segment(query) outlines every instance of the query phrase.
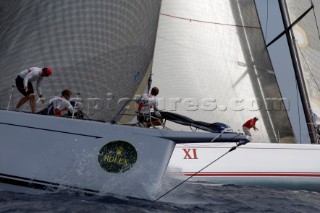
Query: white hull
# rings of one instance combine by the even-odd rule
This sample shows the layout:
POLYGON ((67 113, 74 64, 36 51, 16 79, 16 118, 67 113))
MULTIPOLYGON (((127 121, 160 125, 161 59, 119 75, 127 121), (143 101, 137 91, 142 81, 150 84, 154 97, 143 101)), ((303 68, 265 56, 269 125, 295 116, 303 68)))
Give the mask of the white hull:
POLYGON ((233 146, 230 144, 195 144, 177 145, 175 149, 168 167, 168 172, 170 175, 184 179, 194 175, 190 180, 195 181, 204 181, 219 184, 229 184, 274 187, 292 189, 300 189, 320 191, 320 145, 304 144, 298 144, 251 143, 240 147, 229 153, 202 171, 199 171, 225 153, 233 146))
MULTIPOLYGON (((110 193, 149 199, 153 197, 165 171, 175 145, 173 141, 153 137, 134 132, 137 128, 114 125, 108 125, 104 123, 69 119, 23 113, 0 111, 0 189, 5 190, 31 192, 30 188, 40 190, 50 191, 65 190, 88 194, 99 194, 110 193), (112 172, 106 170, 99 162, 99 151, 107 144, 114 141, 124 141, 133 146, 137 154, 136 160, 128 170, 112 172)), ((111 157, 106 156, 105 160, 111 162, 117 161, 118 165, 129 164, 131 156, 121 156, 121 153, 108 153, 111 157)), ((127 148, 123 147, 121 151, 125 153, 127 148)))
MULTIPOLYGON (((141 198, 151 199, 155 196, 170 159, 176 143, 192 141, 205 142, 215 138, 218 134, 206 133, 197 133, 169 131, 108 124, 99 122, 80 120, 6 111, 0 110, 0 189, 4 190, 29 192, 34 190, 49 191, 65 190, 88 194, 99 194, 110 193, 141 198)), ((219 139, 223 141, 236 136, 230 135, 219 139)))

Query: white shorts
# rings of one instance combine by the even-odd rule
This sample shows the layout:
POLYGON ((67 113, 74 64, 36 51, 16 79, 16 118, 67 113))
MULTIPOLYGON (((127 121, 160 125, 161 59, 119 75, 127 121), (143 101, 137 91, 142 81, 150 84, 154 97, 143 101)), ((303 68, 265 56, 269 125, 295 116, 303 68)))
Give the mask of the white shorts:
POLYGON ((243 131, 245 135, 251 136, 250 131, 250 129, 244 126, 243 127, 243 131))

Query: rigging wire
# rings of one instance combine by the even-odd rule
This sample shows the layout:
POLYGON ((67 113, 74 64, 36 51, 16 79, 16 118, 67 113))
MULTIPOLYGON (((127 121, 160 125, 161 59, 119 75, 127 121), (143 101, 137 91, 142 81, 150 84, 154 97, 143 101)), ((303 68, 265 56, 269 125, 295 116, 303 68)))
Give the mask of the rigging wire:
POLYGON ((127 107, 130 102, 134 100, 130 99, 129 100, 128 99, 124 105, 123 103, 123 105, 116 115, 115 115, 111 121, 111 124, 116 124, 117 123, 117 119, 120 114, 121 116, 121 114, 125 107, 127 107))
MULTIPOLYGON (((310 78, 312 79, 318 90, 320 93, 320 88, 311 69, 309 64, 306 59, 304 54, 303 53, 303 52, 299 46, 299 45, 296 44, 296 46, 298 49, 306 65, 311 77, 310 78)), ((313 12, 315 21, 316 28, 317 30, 319 40, 320 38, 320 33, 317 18, 315 11, 315 8, 312 0, 309 0, 310 3, 312 8, 313 8, 313 12)), ((297 101, 299 120, 299 135, 300 133, 299 142, 301 143, 302 136, 301 135, 301 125, 300 110, 298 102, 298 91, 297 93, 297 101)), ((298 90, 298 86, 296 83, 297 90, 298 90)), ((296 43, 296 40, 295 41, 296 43)))
MULTIPOLYGON (((318 38, 320 39, 320 33, 318 24, 317 17, 315 12, 315 8, 314 7, 313 12, 315 20, 315 22, 318 34, 318 38)), ((311 5, 313 5, 313 1, 311 0, 310 1, 311 5)))
MULTIPOLYGON (((298 46, 300 45, 296 45, 298 48, 305 62, 305 63, 307 66, 312 78, 314 81, 314 82, 318 89, 319 92, 320 90, 320 88, 316 80, 308 63, 300 47, 298 46)), ((315 11, 315 8, 313 8, 313 10, 315 21, 316 26, 319 39, 320 39, 320 35, 318 23, 315 11)), ((314 6, 313 1, 311 0, 309 0, 311 5, 314 6)))
POLYGON ((265 26, 266 30, 265 35, 265 39, 267 42, 268 32, 268 28, 269 14, 269 0, 267 0, 267 10, 266 21, 265 26))
POLYGON ((224 26, 233 27, 246 28, 259 29, 262 27, 258 26, 249 26, 233 24, 224 23, 211 21, 196 19, 190 18, 179 16, 172 15, 163 13, 160 13, 160 15, 175 19, 178 19, 190 22, 193 22, 205 24, 210 24, 224 26))
MULTIPOLYGON (((309 71, 311 78, 316 86, 319 92, 320 92, 320 88, 319 85, 316 80, 308 63, 300 47, 298 46, 300 45, 295 45, 297 46, 300 53, 307 67, 308 72, 309 71)), ((299 119, 300 135, 300 144, 301 142, 301 127, 300 120, 299 105, 298 106, 298 111, 299 119)), ((298 97, 298 92, 297 95, 298 97)))
POLYGON ((157 201, 171 192, 180 186, 193 177, 198 174, 202 171, 207 168, 211 165, 216 162, 223 157, 229 153, 235 150, 236 150, 236 148, 242 145, 244 145, 248 143, 249 142, 237 142, 235 146, 231 147, 227 152, 223 154, 219 157, 215 159, 215 160, 211 162, 201 169, 193 174, 191 176, 184 180, 168 191, 153 201, 153 202, 157 202, 157 201))
POLYGON ((302 133, 301 126, 301 119, 300 112, 299 97, 299 92, 298 83, 296 79, 295 83, 296 81, 296 89, 297 93, 296 91, 297 97, 296 99, 297 103, 298 116, 299 124, 299 143, 301 144, 302 137, 301 134, 302 133))
POLYGON ((320 88, 315 78, 309 65, 301 49, 298 45, 296 45, 298 48, 302 57, 305 62, 306 65, 313 80, 318 89, 319 93, 320 92, 320 88))

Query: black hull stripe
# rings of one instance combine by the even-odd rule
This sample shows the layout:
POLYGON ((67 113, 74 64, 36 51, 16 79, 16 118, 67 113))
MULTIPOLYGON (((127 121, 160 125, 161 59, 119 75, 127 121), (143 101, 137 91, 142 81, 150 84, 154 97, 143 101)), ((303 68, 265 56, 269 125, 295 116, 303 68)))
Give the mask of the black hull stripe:
POLYGON ((49 192, 54 192, 56 191, 61 192, 65 191, 86 195, 92 195, 101 193, 99 191, 83 188, 76 187, 74 186, 66 185, 50 182, 27 178, 10 175, 2 174, 0 174, 0 183, 2 183, 17 186, 41 190, 49 192))
POLYGON ((0 124, 6 125, 19 127, 33 129, 41 130, 46 131, 62 133, 67 134, 82 136, 94 138, 98 139, 99 138, 103 138, 100 136, 89 135, 78 133, 76 133, 64 131, 55 130, 43 128, 34 127, 23 125, 19 125, 15 124, 7 123, 0 122, 0 124))

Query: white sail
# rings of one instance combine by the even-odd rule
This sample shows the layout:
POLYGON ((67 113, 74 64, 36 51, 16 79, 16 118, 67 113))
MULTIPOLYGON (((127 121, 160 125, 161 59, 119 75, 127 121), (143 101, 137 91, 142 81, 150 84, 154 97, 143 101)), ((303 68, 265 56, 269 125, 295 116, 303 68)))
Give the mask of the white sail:
POLYGON ((294 25, 293 29, 293 33, 298 55, 298 59, 300 62, 303 73, 303 77, 311 107, 312 112, 317 116, 313 118, 318 126, 320 122, 315 118, 320 116, 320 75, 319 68, 320 46, 320 36, 319 32, 320 12, 320 2, 318 1, 300 0, 302 1, 289 0, 286 2, 291 24, 295 21, 307 11, 313 4, 313 9, 307 14, 298 22, 294 25))
MULTIPOLYGON (((2 80, 0 87, 0 108, 7 108, 12 85, 15 85, 15 79, 22 70, 33 66, 42 67, 53 67, 53 75, 42 82, 42 91, 48 99, 61 94, 62 90, 70 87, 76 99, 76 93, 80 93, 81 102, 83 111, 93 120, 113 121, 127 103, 123 99, 132 97, 135 93, 146 73, 151 66, 161 2, 160 0, 144 0, 132 2, 126 0, 112 1, 100 1, 72 0, 40 1, 36 0, 16 1, 5 0, 0 2, 0 43, 1 47, 0 54, 0 61, 2 80)), ((9 109, 15 109, 16 104, 22 96, 15 87, 9 109)), ((29 112, 29 107, 26 103, 21 110, 29 112)), ((39 110, 47 106, 39 103, 38 108, 39 110)))
POLYGON ((247 120, 254 117, 260 118, 257 124, 259 131, 252 133, 254 142, 287 142, 294 143, 292 130, 275 77, 262 34, 255 6, 253 0, 229 1, 222 0, 218 1, 203 0, 199 1, 174 0, 176 1, 163 1, 160 16, 153 68, 153 85, 160 88, 159 95, 162 109, 175 112, 199 120, 211 123, 220 122, 228 124, 236 131, 242 132, 242 124, 247 120))
MULTIPOLYGON (((181 144, 176 147, 170 162, 167 173, 173 176, 181 178, 183 182, 187 179, 191 181, 204 181, 217 184, 231 184, 283 188, 289 189, 320 190, 320 173, 318 164, 314 162, 320 162, 320 146, 317 144, 310 144, 309 133, 296 127, 299 123, 298 121, 295 125, 295 130, 300 132, 297 137, 298 143, 309 143, 309 144, 284 144, 285 140, 279 140, 283 143, 251 143, 239 148, 230 144, 181 144), (301 137, 306 133, 308 137, 301 137)), ((218 36, 220 32, 224 32, 224 37, 219 37, 220 43, 216 41, 217 51, 212 47, 208 54, 218 51, 217 56, 220 53, 228 56, 224 58, 225 68, 220 64, 219 69, 227 70, 226 73, 231 75, 227 72, 236 68, 233 62, 237 56, 241 55, 245 59, 248 53, 242 49, 232 46, 232 42, 238 42, 243 45, 242 42, 246 41, 237 30, 234 36, 231 29, 227 34, 222 26, 218 25, 210 37, 218 36), (227 63, 230 58, 234 60, 232 60, 227 63)), ((279 40, 269 47, 270 53, 277 77, 279 77, 278 72, 285 73, 285 76, 294 75, 293 63, 289 50, 285 33, 279 40), (280 47, 287 48, 275 54, 275 50, 280 47), (280 55, 285 52, 288 55, 280 55), (291 69, 293 73, 288 73, 291 69)), ((247 20, 247 14, 255 22, 257 13, 253 12, 256 1, 240 1, 222 1, 216 4, 214 9, 214 14, 217 13, 222 17, 221 22, 231 21, 233 27, 236 22, 222 16, 233 8, 237 8, 240 10, 232 10, 233 17, 237 20, 247 20), (248 12, 238 13, 245 5, 252 9, 251 13, 248 12)), ((284 78, 280 75, 279 83, 285 94, 293 93, 291 105, 299 102, 297 100, 296 79, 288 78, 284 78)), ((169 44, 177 34, 173 29, 163 26, 162 37, 158 37, 158 41, 169 44)), ((165 65, 166 61, 160 59, 164 58, 168 61, 175 56, 169 53, 178 51, 173 48, 166 52, 167 48, 160 49, 161 45, 156 45, 156 54, 158 50, 158 59, 165 65)), ((248 92, 255 91, 254 78, 247 78, 247 80, 245 75, 242 80, 246 80, 246 86, 239 83, 240 90, 248 92)), ((252 53, 252 60, 256 66, 270 73, 269 63, 264 63, 262 67, 256 65, 269 60, 254 60, 261 58, 252 53)), ((193 31, 181 31, 180 38, 176 38, 177 41, 186 41, 185 37, 189 38, 193 31)), ((200 49, 199 44, 203 34, 197 34, 197 40, 193 41, 198 43, 188 50, 200 49)), ((269 137, 266 141, 256 139, 261 132, 259 131, 253 135, 253 142, 273 142, 269 137)), ((249 41, 248 44, 252 44, 251 40, 257 39, 256 35, 250 37, 252 32, 248 29, 246 35, 249 41)), ((296 117, 290 119, 294 121, 300 120, 300 114, 293 110, 289 114, 296 117)), ((215 85, 219 85, 219 80, 223 81, 223 78, 216 80, 208 74, 204 77, 213 81, 215 85)), ((218 76, 220 70, 214 70, 220 63, 212 63, 210 67, 218 76)), ((282 25, 281 14, 278 20, 270 20, 269 26, 273 25, 275 21, 282 25)), ((196 5, 190 6, 189 11, 197 12, 199 1, 196 5)), ((179 69, 180 65, 173 60, 169 65, 179 69)), ((261 44, 253 42, 252 49, 259 48, 261 44)), ((219 112, 216 116, 224 116, 228 118, 229 114, 219 112)), ((188 60, 184 60, 185 64, 192 63, 191 56, 189 59, 187 55, 188 60)), ((217 19, 209 23, 219 23, 218 17, 208 16, 217 19)), ((207 39, 208 46, 200 50, 201 54, 206 48, 210 48, 210 43, 207 39)), ((192 70, 185 66, 186 76, 192 70)), ((275 120, 280 123, 284 121, 278 113, 279 118, 275 120)), ((209 62, 202 57, 198 57, 198 60, 209 62)), ((184 45, 191 45, 191 38, 184 45)), ((277 12, 269 11, 269 17, 277 12)), ((306 125, 305 119, 301 119, 302 125, 306 125)), ((228 81, 225 81, 223 86, 228 87, 228 81)), ((175 8, 178 13, 183 13, 178 10, 181 6, 175 8)), ((245 65, 250 64, 246 62, 237 64, 245 65)), ((276 112, 269 112, 270 115, 276 115, 276 112)), ((186 78, 181 72, 180 74, 182 79, 186 78)), ((300 4, 294 5, 290 5, 300 8, 300 4)), ((201 88, 206 88, 207 84, 203 84, 201 88)), ((162 17, 160 19, 160 28, 161 30, 162 17)), ((234 118, 237 119, 237 113, 234 113, 234 118)), ((264 75, 260 80, 267 79, 264 75)), ((259 69, 255 69, 256 73, 259 73, 259 69)), ((260 110, 261 115, 266 113, 260 110)), ((210 5, 212 1, 205 2, 210 5)), ((181 62, 180 58, 174 60, 181 62)), ((172 68, 168 66, 167 72, 172 68)), ((263 1, 267 4, 271 1, 263 1)), ((177 44, 175 48, 181 48, 177 44)), ((263 86, 265 90, 269 86, 263 86)), ((208 14, 203 11, 202 15, 208 14)), ((171 87, 169 84, 163 86, 171 87)), ((175 14, 176 18, 180 14, 175 14)), ((240 91, 239 95, 244 95, 240 91)), ((271 31, 272 27, 267 28, 271 31)), ((189 81, 195 81, 194 79, 188 80, 189 81)), ((173 2, 167 2, 168 5, 173 2)), ((270 40, 274 38, 267 37, 270 40)), ((171 72, 175 73, 176 69, 171 72)), ((271 9, 269 7, 264 10, 271 9)), ((279 10, 279 6, 275 9, 279 10)), ((183 82, 187 83, 187 79, 183 82)), ((185 91, 189 91, 184 87, 185 91)), ((198 33, 199 30, 193 33, 198 33)), ((160 70, 160 63, 158 67, 160 70)))
POLYGON ((246 136, 233 133, 228 134, 183 132, 142 128, 130 125, 122 125, 100 122, 118 120, 133 95, 142 90, 148 79, 151 68, 161 1, 157 0, 141 0, 137 1, 117 0, 92 1, 82 0, 30 0, 20 1, 2 0, 0 4, 0 60, 1 74, 0 95, 0 190, 16 191, 32 193, 38 193, 62 191, 102 195, 109 193, 154 200, 176 143, 208 142, 215 138, 220 142, 239 142, 244 143, 250 141, 246 136), (58 95, 63 89, 70 88, 75 92, 80 92, 82 107, 80 112, 87 114, 90 119, 76 119, 72 116, 60 117, 28 113, 29 106, 25 105, 21 112, 11 111, 22 96, 12 85, 19 72, 31 66, 50 66, 54 69, 52 77, 45 79, 42 86, 47 97, 58 95))

